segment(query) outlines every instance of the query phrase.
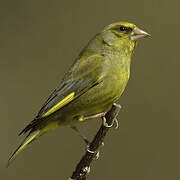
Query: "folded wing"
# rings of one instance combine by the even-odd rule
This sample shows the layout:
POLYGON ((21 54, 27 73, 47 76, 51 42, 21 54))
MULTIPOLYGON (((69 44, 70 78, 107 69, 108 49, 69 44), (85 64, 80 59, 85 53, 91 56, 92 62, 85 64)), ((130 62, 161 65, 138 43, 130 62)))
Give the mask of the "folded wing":
POLYGON ((98 54, 93 54, 93 55, 79 59, 74 63, 70 70, 65 76, 59 87, 57 87, 48 99, 40 110, 38 114, 35 119, 22 130, 19 135, 25 133, 30 130, 34 127, 40 122, 43 121, 44 117, 48 117, 49 116, 63 107, 86 92, 91 88, 92 88, 98 84, 103 81, 105 75, 103 71, 103 67, 104 57, 98 54))

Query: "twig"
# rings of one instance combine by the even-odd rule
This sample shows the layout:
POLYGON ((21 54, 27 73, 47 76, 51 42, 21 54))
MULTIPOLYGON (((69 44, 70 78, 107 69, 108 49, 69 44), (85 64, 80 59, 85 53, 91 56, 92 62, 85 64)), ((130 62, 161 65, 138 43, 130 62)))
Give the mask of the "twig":
MULTIPOLYGON (((92 141, 89 146, 89 151, 86 151, 86 152, 83 156, 79 163, 77 165, 75 170, 72 175, 68 180, 86 180, 88 173, 89 175, 90 169, 90 165, 93 160, 98 154, 98 150, 99 148, 103 143, 105 137, 110 128, 107 127, 102 124, 99 130, 92 141), (91 153, 94 152, 96 153, 91 153)), ((113 124, 118 114, 120 109, 120 105, 115 105, 117 104, 113 105, 110 111, 106 113, 105 119, 106 117, 106 123, 109 125, 113 124)))

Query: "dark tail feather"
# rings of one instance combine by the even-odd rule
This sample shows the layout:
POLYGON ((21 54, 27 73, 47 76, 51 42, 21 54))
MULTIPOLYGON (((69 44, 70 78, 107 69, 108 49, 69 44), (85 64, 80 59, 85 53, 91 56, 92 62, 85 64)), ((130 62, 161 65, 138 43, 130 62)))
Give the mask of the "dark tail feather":
POLYGON ((35 127, 42 119, 38 119, 36 118, 28 124, 18 135, 20 136, 20 135, 24 134, 35 127))
POLYGON ((16 157, 23 149, 24 151, 24 148, 36 138, 37 138, 38 135, 39 137, 40 131, 39 130, 35 130, 37 131, 30 132, 24 140, 20 145, 19 147, 18 145, 18 147, 11 156, 8 161, 7 166, 8 167, 13 161, 13 159, 14 161, 16 157))

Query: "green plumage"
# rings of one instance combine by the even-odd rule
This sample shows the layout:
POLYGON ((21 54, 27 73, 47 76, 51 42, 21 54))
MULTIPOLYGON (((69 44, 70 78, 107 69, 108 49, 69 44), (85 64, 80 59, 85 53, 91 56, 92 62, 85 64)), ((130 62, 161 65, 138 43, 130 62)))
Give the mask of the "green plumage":
MULTIPOLYGON (((37 116, 20 134, 30 131, 30 132, 26 139, 22 144, 15 152, 9 162, 28 144, 34 139, 51 130, 59 126, 66 125, 70 126, 77 122, 84 121, 89 116, 95 115, 103 112, 107 112, 111 107, 113 103, 117 101, 123 92, 130 76, 130 70, 131 56, 136 45, 136 36, 140 34, 137 33, 137 27, 133 24, 122 22, 118 23, 115 23, 108 26, 101 32, 94 37, 83 50, 70 69, 65 75, 62 81, 49 98, 41 109, 37 116)), ((144 38, 146 33, 141 30, 141 34, 144 32, 144 38)))

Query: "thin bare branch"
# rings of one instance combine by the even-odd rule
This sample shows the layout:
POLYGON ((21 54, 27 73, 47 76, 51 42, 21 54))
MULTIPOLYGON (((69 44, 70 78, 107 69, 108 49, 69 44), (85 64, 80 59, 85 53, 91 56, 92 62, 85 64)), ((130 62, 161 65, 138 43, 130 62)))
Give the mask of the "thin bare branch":
POLYGON ((110 128, 108 126, 114 123, 119 112, 121 106, 116 104, 114 104, 109 112, 107 112, 105 116, 107 125, 108 125, 107 127, 102 123, 101 127, 100 128, 92 141, 89 146, 89 150, 85 153, 77 165, 75 170, 72 175, 68 180, 86 180, 88 175, 90 171, 90 164, 92 163, 93 159, 95 159, 98 153, 100 146, 102 146, 104 139, 106 135, 110 128))

